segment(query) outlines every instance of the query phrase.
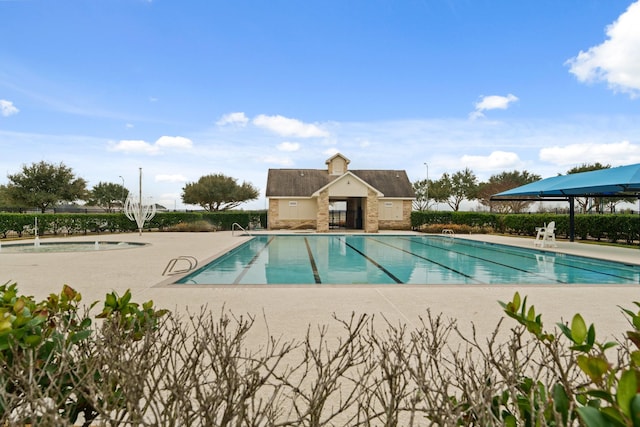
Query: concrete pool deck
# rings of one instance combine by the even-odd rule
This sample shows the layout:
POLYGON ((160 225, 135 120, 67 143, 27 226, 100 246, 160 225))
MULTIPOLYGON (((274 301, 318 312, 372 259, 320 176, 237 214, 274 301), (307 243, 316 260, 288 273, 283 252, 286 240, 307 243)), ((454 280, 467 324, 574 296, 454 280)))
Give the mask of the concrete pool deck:
MULTIPOLYGON (((237 315, 249 314, 257 317, 257 323, 267 323, 270 335, 301 339, 309 325, 333 324, 332 315, 346 320, 352 313, 366 313, 393 322, 417 326, 428 311, 456 319, 461 326, 474 324, 479 333, 491 333, 503 314, 497 301, 509 301, 516 290, 537 308, 548 330, 552 330, 556 322, 569 320, 579 311, 588 323, 595 323, 599 340, 622 337, 628 325, 620 307, 637 311, 633 301, 640 301, 640 285, 389 285, 222 286, 168 285, 168 278, 162 274, 171 259, 181 256, 195 257, 201 266, 208 260, 249 239, 230 232, 193 233, 155 232, 145 233, 110 234, 45 239, 41 242, 102 241, 123 241, 148 244, 144 247, 120 250, 52 253, 3 253, 0 246, 0 283, 17 282, 20 293, 44 299, 51 293, 59 293, 65 283, 81 293, 85 304, 104 300, 105 294, 114 291, 121 295, 129 288, 135 301, 140 303, 152 299, 157 307, 182 312, 198 312, 203 305, 215 312, 225 310, 237 315)), ((640 250, 572 242, 558 241, 558 247, 546 250, 640 264, 640 250)), ((488 235, 463 235, 464 238, 533 248, 533 239, 488 235)), ((2 246, 26 241, 1 241, 2 246)))

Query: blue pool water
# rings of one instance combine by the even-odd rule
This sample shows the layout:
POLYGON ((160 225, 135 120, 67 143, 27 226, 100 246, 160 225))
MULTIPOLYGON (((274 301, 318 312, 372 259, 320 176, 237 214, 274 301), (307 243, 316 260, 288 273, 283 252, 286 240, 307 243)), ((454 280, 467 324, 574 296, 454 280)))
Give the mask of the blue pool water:
POLYGON ((180 284, 640 284, 640 266, 623 264, 532 249, 520 248, 442 236, 342 235, 264 235, 257 236, 176 282, 180 284))

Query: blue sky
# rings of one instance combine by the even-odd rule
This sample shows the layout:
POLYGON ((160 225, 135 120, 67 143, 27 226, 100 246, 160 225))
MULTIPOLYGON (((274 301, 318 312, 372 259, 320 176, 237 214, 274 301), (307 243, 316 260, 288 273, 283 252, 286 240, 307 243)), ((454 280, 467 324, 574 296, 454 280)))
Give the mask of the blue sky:
POLYGON ((503 171, 525 170, 548 178, 583 163, 599 162, 615 166, 640 162, 640 0, 310 0, 306 1, 134 0, 84 1, 0 0, 0 184, 7 184, 6 174, 19 172, 22 165, 42 161, 66 164, 91 187, 99 182, 124 183, 132 191, 137 191, 139 167, 143 169, 143 193, 170 208, 185 208, 180 199, 182 186, 206 174, 223 173, 261 188, 261 198, 242 207, 265 208, 264 190, 268 168, 323 168, 325 159, 339 151, 349 158, 353 169, 405 169, 412 180, 438 177, 470 167, 481 181, 503 171))

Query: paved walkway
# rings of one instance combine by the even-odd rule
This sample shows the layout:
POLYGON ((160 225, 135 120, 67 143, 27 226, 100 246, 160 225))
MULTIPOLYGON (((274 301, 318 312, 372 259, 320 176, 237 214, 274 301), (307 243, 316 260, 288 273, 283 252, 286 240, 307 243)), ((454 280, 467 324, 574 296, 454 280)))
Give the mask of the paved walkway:
MULTIPOLYGON (((556 322, 569 319, 579 311, 589 323, 595 323, 599 338, 603 340, 604 335, 620 337, 627 326, 626 317, 621 313, 620 306, 636 310, 633 301, 640 301, 640 286, 517 285, 341 286, 314 285, 310 286, 220 286, 186 287, 166 285, 168 277, 161 275, 168 262, 178 256, 194 256, 201 264, 250 238, 227 232, 202 233, 156 233, 68 237, 51 239, 45 241, 123 241, 148 243, 143 248, 67 253, 12 254, 0 249, 0 283, 17 282, 20 292, 41 299, 60 290, 65 283, 82 293, 84 302, 103 301, 106 293, 116 291, 120 295, 130 288, 135 302, 143 302, 152 299, 157 306, 183 312, 197 312, 203 304, 214 311, 227 310, 237 315, 250 314, 257 317, 256 343, 264 343, 265 319, 271 335, 293 338, 303 336, 309 324, 333 324, 332 315, 345 319, 353 313, 368 313, 390 321, 417 325, 430 309, 433 314, 443 313, 447 318, 455 318, 462 327, 468 327, 472 321, 480 333, 490 333, 503 315, 497 301, 509 301, 515 291, 519 291, 542 314, 548 328, 552 329, 556 322)), ((640 264, 640 250, 579 243, 558 242, 558 248, 544 249, 640 264)), ((464 235, 465 238, 533 247, 533 239, 480 235, 464 235)))

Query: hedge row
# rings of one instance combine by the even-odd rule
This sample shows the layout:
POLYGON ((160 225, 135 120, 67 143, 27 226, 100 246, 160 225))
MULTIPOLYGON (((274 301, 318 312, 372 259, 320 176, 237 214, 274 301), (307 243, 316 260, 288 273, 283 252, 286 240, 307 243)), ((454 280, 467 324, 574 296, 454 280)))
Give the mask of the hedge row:
MULTIPOLYGON (((556 236, 568 238, 570 231, 568 214, 541 213, 537 214, 505 214, 466 212, 430 212, 414 211, 411 216, 412 228, 419 229, 437 224, 454 224, 468 226, 488 232, 494 232, 519 235, 534 236, 536 232, 536 228, 555 220, 556 228, 556 236)), ((631 214, 605 214, 601 215, 585 214, 576 214, 575 219, 575 238, 584 240, 588 239, 607 240, 613 242, 624 242, 631 244, 640 240, 640 216, 631 214)))
MULTIPOLYGON (((542 213, 538 214, 502 214, 475 212, 414 211, 410 217, 413 229, 421 229, 428 226, 454 224, 469 227, 480 232, 496 232, 509 234, 534 236, 537 228, 554 220, 556 224, 556 237, 569 237, 569 216, 565 214, 542 213)), ((110 232, 125 232, 134 231, 137 226, 122 213, 100 214, 36 214, 0 213, 0 236, 5 239, 11 231, 21 237, 25 233, 31 235, 35 234, 35 222, 37 217, 39 235, 80 234, 110 232)), ((231 230, 234 223, 240 224, 244 229, 267 225, 267 211, 231 211, 227 212, 158 212, 153 219, 145 224, 146 229, 169 230, 181 224, 191 224, 203 221, 218 230, 231 230)), ((608 240, 614 242, 622 241, 630 244, 640 240, 640 216, 627 214, 603 215, 580 214, 575 216, 575 236, 579 239, 587 239, 608 240)))
MULTIPOLYGON (((15 233, 21 237, 25 234, 34 235, 37 218, 38 235, 82 234, 108 232, 125 232, 137 230, 137 225, 121 213, 87 214, 53 214, 49 213, 39 214, 0 213, 0 236, 5 239, 9 233, 15 233)), ((231 211, 229 212, 159 212, 149 221, 145 225, 145 229, 169 230, 181 224, 187 224, 205 221, 217 230, 231 230, 233 224, 238 223, 244 228, 266 224, 266 211, 231 211)))

